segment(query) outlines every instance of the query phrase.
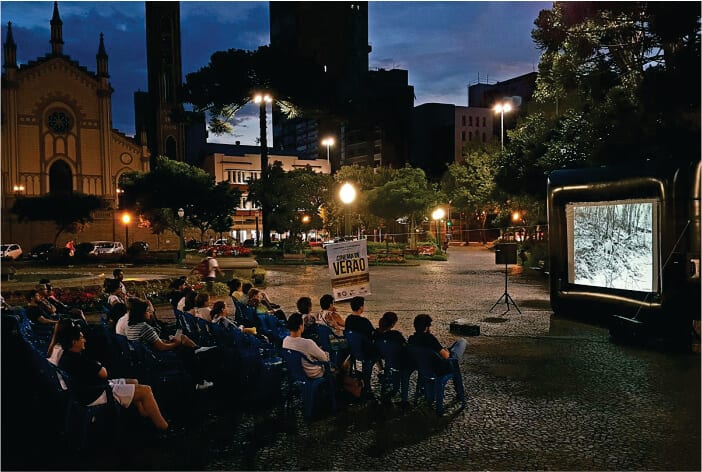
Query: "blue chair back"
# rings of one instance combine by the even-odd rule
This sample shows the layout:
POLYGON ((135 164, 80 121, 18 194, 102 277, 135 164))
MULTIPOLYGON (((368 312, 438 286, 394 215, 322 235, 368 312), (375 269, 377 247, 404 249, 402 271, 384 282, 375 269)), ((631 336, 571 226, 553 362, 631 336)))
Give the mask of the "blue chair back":
MULTIPOLYGON (((330 398, 330 405, 332 413, 336 410, 335 385, 332 377, 326 374, 324 376, 314 379, 307 377, 302 364, 304 356, 301 352, 290 349, 283 349, 282 352, 283 361, 287 367, 290 382, 289 397, 292 392, 292 387, 300 387, 303 404, 303 414, 306 419, 313 418, 316 408, 316 401, 321 388, 326 385, 330 389, 326 392, 330 398)), ((307 358, 307 362, 323 364, 324 363, 311 361, 307 358)))
POLYGON ((448 380, 453 380, 454 387, 458 398, 461 402, 463 409, 466 404, 465 395, 460 371, 457 366, 453 367, 451 372, 444 374, 437 372, 436 366, 444 362, 450 362, 445 360, 436 352, 424 347, 409 345, 407 350, 415 364, 418 372, 418 388, 415 397, 416 401, 420 386, 424 386, 426 398, 430 402, 435 402, 437 414, 442 415, 444 412, 444 393, 448 380))

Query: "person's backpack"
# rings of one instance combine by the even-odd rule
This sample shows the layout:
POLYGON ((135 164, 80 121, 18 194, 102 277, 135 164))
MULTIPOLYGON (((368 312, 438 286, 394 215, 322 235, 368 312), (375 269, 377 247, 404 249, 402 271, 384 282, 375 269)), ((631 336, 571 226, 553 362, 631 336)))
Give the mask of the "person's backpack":
POLYGON ((203 278, 208 276, 210 271, 209 270, 209 258, 205 258, 199 262, 196 268, 197 273, 203 278))

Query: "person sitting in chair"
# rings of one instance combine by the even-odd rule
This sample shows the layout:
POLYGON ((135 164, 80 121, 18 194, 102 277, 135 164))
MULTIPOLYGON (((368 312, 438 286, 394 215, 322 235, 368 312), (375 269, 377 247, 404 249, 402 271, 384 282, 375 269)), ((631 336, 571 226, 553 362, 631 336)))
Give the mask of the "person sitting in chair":
POLYGON ((122 407, 127 408, 132 404, 136 406, 138 413, 142 416, 151 420, 156 429, 164 431, 168 429, 168 423, 163 417, 150 386, 140 384, 134 379, 109 379, 107 370, 98 362, 87 358, 83 353, 86 342, 80 328, 73 323, 69 324, 62 323, 56 335, 57 341, 63 349, 63 353, 60 358, 59 366, 71 376, 72 386, 79 401, 87 406, 94 406, 107 403, 107 395, 105 388, 109 386, 115 399, 122 407))
POLYGON ((326 294, 321 297, 319 302, 321 310, 316 315, 317 323, 326 325, 333 331, 336 336, 343 336, 344 332, 343 331, 345 327, 345 320, 337 311, 334 302, 334 297, 330 294, 326 294))
POLYGON ((368 337, 369 339, 373 337, 375 330, 370 321, 363 314, 365 310, 365 301, 364 297, 356 296, 351 299, 350 305, 352 313, 347 316, 345 322, 345 329, 348 331, 352 331, 361 333, 368 337))
POLYGON ((329 354, 321 349, 313 340, 301 337, 304 330, 303 316, 299 313, 293 313, 288 317, 287 324, 290 334, 284 338, 282 345, 283 349, 291 349, 302 353, 305 357, 302 362, 304 371, 309 378, 319 378, 323 376, 325 372, 323 365, 310 364, 307 360, 329 362, 329 354))
POLYGON ((400 331, 393 329, 397 323, 398 317, 396 313, 392 312, 385 312, 379 321, 379 326, 375 333, 374 339, 379 340, 385 340, 403 346, 407 344, 407 342, 403 335, 400 331))
MULTIPOLYGON (((440 357, 446 360, 453 359, 460 360, 464 353, 467 346, 467 341, 463 338, 458 338, 454 344, 448 349, 444 348, 434 335, 430 331, 432 320, 431 316, 427 314, 418 314, 415 318, 413 322, 415 333, 409 337, 408 344, 411 345, 423 347, 439 354, 440 357)), ((451 372, 454 369, 458 369, 458 363, 447 363, 441 368, 443 374, 451 372)))

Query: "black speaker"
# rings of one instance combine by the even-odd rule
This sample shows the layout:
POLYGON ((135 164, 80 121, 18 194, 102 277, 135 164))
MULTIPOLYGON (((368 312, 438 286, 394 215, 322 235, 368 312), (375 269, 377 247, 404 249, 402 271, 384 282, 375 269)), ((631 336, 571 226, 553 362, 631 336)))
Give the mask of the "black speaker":
POLYGON ((495 245, 495 264, 517 264, 517 243, 500 243, 495 245))

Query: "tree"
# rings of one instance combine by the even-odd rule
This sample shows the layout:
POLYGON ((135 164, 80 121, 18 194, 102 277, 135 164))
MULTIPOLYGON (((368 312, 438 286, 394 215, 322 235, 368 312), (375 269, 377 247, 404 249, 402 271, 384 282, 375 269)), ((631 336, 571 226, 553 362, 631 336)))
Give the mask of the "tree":
MULTIPOLYGON (((482 230, 486 228, 489 218, 494 217, 505 200, 504 195, 500 197, 495 182, 495 178, 497 171, 496 162, 499 151, 494 145, 477 147, 464 150, 464 158, 462 162, 450 164, 440 183, 442 191, 458 211, 466 213, 468 223, 474 215, 482 230)), ((470 230, 470 223, 467 228, 470 230)), ((482 234, 484 239, 484 230, 482 234)))
POLYGON ((436 202, 436 191, 429 185, 424 170, 408 166, 397 170, 394 178, 383 185, 369 192, 368 197, 368 206, 372 214, 385 219, 395 219, 406 216, 410 224, 410 247, 415 247, 416 225, 426 214, 428 209, 436 202))
POLYGON ((25 197, 17 199, 10 211, 18 216, 19 221, 45 221, 54 223, 57 230, 53 241, 55 246, 61 233, 66 232, 74 234, 79 233, 88 223, 93 221, 92 213, 99 209, 106 209, 108 205, 106 201, 96 196, 79 193, 73 193, 62 195, 48 194, 36 197, 25 197))
MULTIPOLYGON (((288 117, 304 115, 308 117, 318 116, 336 101, 331 100, 333 87, 323 69, 311 61, 285 54, 267 46, 263 46, 254 51, 232 49, 216 52, 211 56, 209 64, 198 71, 187 75, 184 87, 185 101, 194 105, 196 112, 207 112, 210 117, 210 128, 213 133, 220 134, 231 132, 236 114, 241 108, 252 100, 255 93, 266 92, 271 96, 281 113, 288 117)), ((264 247, 270 245, 270 229, 276 227, 272 220, 285 202, 261 197, 261 205, 264 247)), ((261 168, 261 186, 271 189, 272 170, 267 161, 267 146, 262 143, 261 168)), ((266 118, 262 117, 262 128, 266 118)))
POLYGON ((159 155, 152 170, 148 173, 138 172, 125 174, 120 184, 124 190, 124 203, 128 208, 132 208, 149 221, 153 232, 159 234, 168 229, 177 232, 179 228, 177 213, 180 208, 185 209, 185 226, 197 226, 203 233, 223 218, 229 217, 235 211, 241 195, 239 191, 230 187, 225 181, 215 185, 214 178, 202 169, 184 163, 171 160, 159 155))
POLYGON ((543 10, 536 20, 532 38, 542 51, 533 108, 538 114, 521 122, 516 130, 509 132, 510 141, 507 151, 500 156, 499 186, 513 192, 526 191, 533 196, 545 194, 546 175, 554 169, 608 165, 638 165, 646 161, 684 165, 700 158, 692 149, 698 149, 700 136, 700 9, 696 3, 677 3, 673 8, 658 2, 556 2, 551 10, 543 10))

